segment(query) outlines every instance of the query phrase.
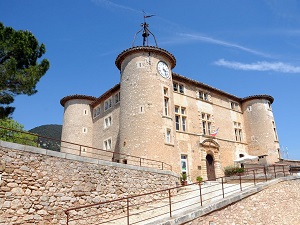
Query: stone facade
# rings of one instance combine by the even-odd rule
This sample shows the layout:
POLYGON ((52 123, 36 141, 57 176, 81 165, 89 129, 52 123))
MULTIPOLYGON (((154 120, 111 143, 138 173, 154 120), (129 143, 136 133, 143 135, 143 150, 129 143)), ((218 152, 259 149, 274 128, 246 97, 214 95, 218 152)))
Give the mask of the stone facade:
MULTIPOLYGON (((92 147, 162 161, 171 165, 176 174, 183 172, 187 173, 190 181, 195 181, 197 176, 201 176, 205 179, 211 179, 223 175, 224 167, 234 164, 234 160, 246 155, 258 156, 270 164, 276 162, 280 158, 279 151, 280 146, 277 135, 274 117, 271 106, 274 99, 268 95, 257 95, 241 98, 175 73, 171 71, 176 66, 176 60, 174 56, 165 50, 157 47, 142 46, 128 49, 119 54, 116 60, 116 66, 120 69, 121 75, 120 84, 107 91, 98 98, 81 95, 68 96, 61 99, 61 104, 64 108, 64 118, 62 140, 92 147), (169 77, 164 77, 159 74, 157 64, 162 61, 166 63, 170 71, 169 77), (215 137, 212 133, 219 131, 215 137)), ((126 157, 121 159, 116 158, 107 159, 126 163, 126 157)), ((62 146, 61 151, 66 152, 70 151, 62 146)), ((100 150, 93 149, 94 154, 100 150)))
POLYGON ((112 162, 109 164, 93 163, 83 162, 90 160, 83 157, 75 157, 66 153, 60 153, 28 146, 24 146, 20 145, 1 141, 0 154, 0 225, 15 225, 20 224, 24 225, 35 224, 66 224, 66 217, 64 210, 74 207, 86 205, 138 194, 174 187, 178 181, 178 177, 172 172, 136 167, 112 162), (7 148, 2 146, 11 146, 16 149, 7 148), (73 157, 75 160, 65 159, 73 157))

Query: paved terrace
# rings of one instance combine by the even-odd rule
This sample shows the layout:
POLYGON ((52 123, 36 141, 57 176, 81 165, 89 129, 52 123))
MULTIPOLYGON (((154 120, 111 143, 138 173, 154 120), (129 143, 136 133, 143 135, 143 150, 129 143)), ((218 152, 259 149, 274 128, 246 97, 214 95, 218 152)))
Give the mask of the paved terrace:
POLYGON ((300 225, 300 215, 299 211, 300 207, 300 180, 299 178, 295 180, 290 180, 272 185, 256 194, 249 197, 243 200, 228 206, 212 213, 196 219, 194 221, 186 223, 188 225, 238 225, 236 224, 245 225, 300 225))
MULTIPOLYGON (((254 195, 266 189, 272 188, 282 183, 299 181, 300 185, 300 177, 296 176, 290 176, 286 177, 282 177, 265 182, 265 179, 255 183, 251 182, 242 184, 242 192, 239 183, 223 183, 225 199, 223 198, 222 183, 218 182, 207 182, 201 185, 202 195, 202 207, 200 201, 199 188, 198 184, 187 186, 177 189, 178 194, 172 195, 171 200, 172 215, 170 218, 169 210, 170 212, 169 198, 158 199, 156 202, 149 202, 148 204, 130 209, 129 215, 130 213, 129 222, 126 216, 127 211, 125 210, 120 212, 117 216, 119 219, 111 221, 91 217, 87 219, 94 224, 119 225, 133 224, 154 225, 170 225, 185 224, 189 223, 194 225, 199 224, 209 224, 213 225, 218 224, 226 224, 221 221, 214 218, 214 220, 208 219, 201 219, 206 215, 220 210, 237 202, 241 202, 245 201, 247 197, 254 195), (219 221, 216 223, 211 221, 219 221)), ((69 225, 78 224, 86 224, 86 221, 79 220, 77 221, 70 222, 69 225)), ((252 204, 258 203, 254 200, 252 204)), ((147 198, 147 196, 142 196, 142 198, 147 198)), ((123 206, 126 205, 124 201, 123 206)))
POLYGON ((241 192, 236 192, 223 199, 219 199, 201 206, 183 209, 179 213, 174 214, 172 218, 160 218, 157 220, 143 224, 152 225, 173 225, 178 224, 199 225, 240 224, 264 224, 281 225, 285 224, 300 225, 300 216, 299 212, 300 206, 300 176, 290 176, 288 177, 283 177, 271 180, 267 182, 262 182, 246 188, 241 192))

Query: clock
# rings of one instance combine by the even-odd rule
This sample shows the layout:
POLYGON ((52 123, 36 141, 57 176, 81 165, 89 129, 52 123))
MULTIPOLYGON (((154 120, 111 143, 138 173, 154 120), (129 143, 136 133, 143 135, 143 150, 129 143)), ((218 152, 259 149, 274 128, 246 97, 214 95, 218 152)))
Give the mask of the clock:
POLYGON ((165 62, 161 61, 159 61, 157 65, 157 68, 160 75, 165 78, 169 78, 170 76, 170 71, 168 66, 165 62))

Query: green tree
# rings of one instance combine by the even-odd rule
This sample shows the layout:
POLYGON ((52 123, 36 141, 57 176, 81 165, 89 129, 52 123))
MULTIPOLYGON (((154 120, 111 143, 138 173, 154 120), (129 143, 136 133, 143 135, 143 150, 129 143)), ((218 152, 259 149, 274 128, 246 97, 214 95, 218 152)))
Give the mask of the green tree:
POLYGON ((29 96, 34 94, 37 92, 36 88, 36 84, 49 68, 50 64, 47 59, 39 60, 46 51, 44 44, 39 45, 38 41, 30 31, 25 31, 21 30, 17 31, 10 27, 5 27, 0 21, 0 119, 11 116, 14 111, 14 107, 8 106, 13 102, 16 95, 24 94, 29 96))
POLYGON ((0 119, 0 139, 5 141, 17 143, 26 145, 37 146, 37 143, 38 137, 30 134, 25 131, 24 130, 24 126, 13 120, 12 119, 4 118, 5 119, 0 119))

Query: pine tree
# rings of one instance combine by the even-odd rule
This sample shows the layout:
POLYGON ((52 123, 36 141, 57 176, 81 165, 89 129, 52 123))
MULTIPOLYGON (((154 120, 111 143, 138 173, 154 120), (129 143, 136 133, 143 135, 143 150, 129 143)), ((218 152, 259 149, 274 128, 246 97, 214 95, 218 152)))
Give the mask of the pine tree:
POLYGON ((14 111, 14 107, 8 106, 13 102, 16 95, 24 94, 29 96, 34 94, 38 91, 36 89, 36 84, 49 68, 50 64, 48 60, 44 59, 39 62, 38 61, 46 51, 44 44, 39 45, 38 41, 31 32, 21 30, 17 31, 10 27, 6 27, 0 22, 0 119, 11 116, 14 111))

